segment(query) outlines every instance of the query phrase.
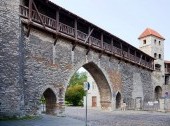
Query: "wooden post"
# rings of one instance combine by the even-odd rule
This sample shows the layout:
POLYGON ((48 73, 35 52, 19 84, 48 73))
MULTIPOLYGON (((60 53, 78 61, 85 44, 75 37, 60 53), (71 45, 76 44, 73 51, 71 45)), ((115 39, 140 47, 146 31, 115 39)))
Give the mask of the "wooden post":
POLYGON ((56 13, 56 33, 60 32, 59 31, 59 10, 57 8, 56 13))
POLYGON ((122 54, 124 58, 123 52, 122 43, 120 41, 121 51, 121 56, 122 54))
POLYGON ((75 40, 77 40, 77 19, 75 19, 74 24, 75 36, 75 40))
POLYGON ((111 53, 113 53, 113 38, 111 38, 111 53))
POLYGON ((32 6, 33 0, 29 0, 29 18, 28 16, 29 23, 30 23, 32 19, 31 20, 32 16, 32 6))
POLYGON ((127 54, 128 52, 127 56, 129 60, 130 57, 130 51, 129 46, 127 46, 128 47, 128 51, 127 54))
POLYGON ((30 29, 30 25, 32 20, 32 8, 33 0, 29 0, 29 9, 28 22, 28 26, 27 24, 28 28, 26 35, 28 37, 30 33, 31 27, 30 29))
POLYGON ((101 33, 101 47, 103 51, 103 33, 101 33))
POLYGON ((134 57, 135 55, 135 63, 137 61, 136 58, 137 60, 136 51, 137 50, 133 50, 135 51, 134 57))

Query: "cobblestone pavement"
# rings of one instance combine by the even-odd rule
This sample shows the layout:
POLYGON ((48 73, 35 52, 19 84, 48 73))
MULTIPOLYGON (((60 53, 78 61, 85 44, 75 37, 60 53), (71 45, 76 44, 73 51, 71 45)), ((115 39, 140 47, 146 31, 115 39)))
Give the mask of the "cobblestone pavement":
MULTIPOLYGON (((88 126, 170 126, 170 113, 153 112, 143 111, 128 111, 130 110, 124 111, 114 111, 110 112, 97 110, 88 110, 88 126)), ((83 120, 85 119, 85 112, 84 108, 67 108, 66 111, 66 116, 69 117, 76 119, 83 120)))
MULTIPOLYGON (((114 111, 110 112, 106 111, 88 109, 88 126, 170 126, 170 113, 151 112, 141 111, 114 111)), ((57 116, 44 115, 40 118, 33 120, 25 120, 5 121, 0 121, 0 126, 85 126, 85 110, 86 109, 82 108, 68 107, 70 108, 66 108, 66 112, 65 113, 66 117, 55 117, 57 116)))

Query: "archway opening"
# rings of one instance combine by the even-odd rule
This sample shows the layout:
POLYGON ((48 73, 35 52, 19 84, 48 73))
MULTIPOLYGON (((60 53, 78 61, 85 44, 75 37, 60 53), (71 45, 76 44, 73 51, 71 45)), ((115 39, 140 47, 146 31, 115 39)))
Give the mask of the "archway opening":
POLYGON ((119 109, 121 106, 121 94, 118 92, 116 96, 116 109, 119 109))
MULTIPOLYGON (((111 108, 111 90, 106 78, 102 71, 95 63, 91 62, 90 62, 86 64, 81 67, 81 70, 83 67, 85 71, 86 69, 87 75, 87 76, 90 75, 93 80, 93 81, 90 82, 90 89, 89 89, 91 92, 91 98, 88 98, 90 105, 88 106, 94 107, 98 107, 103 109, 107 109, 111 108), (96 93, 96 94, 94 93, 95 91, 96 93)), ((68 87, 67 89, 71 86, 70 85, 66 86, 68 87)), ((88 79, 85 81, 89 81, 88 79)), ((66 92, 67 95, 67 90, 66 92)), ((65 99, 67 99, 66 97, 65 99)), ((71 82, 71 79, 70 80, 71 82)), ((84 105, 84 102, 83 103, 84 105)))
POLYGON ((47 114, 55 114, 56 104, 56 96, 53 91, 49 88, 45 90, 41 99, 42 101, 42 106, 43 104, 42 108, 43 106, 42 111, 43 111, 47 114))
POLYGON ((155 100, 160 100, 158 99, 162 97, 162 88, 160 86, 156 86, 155 89, 155 100))

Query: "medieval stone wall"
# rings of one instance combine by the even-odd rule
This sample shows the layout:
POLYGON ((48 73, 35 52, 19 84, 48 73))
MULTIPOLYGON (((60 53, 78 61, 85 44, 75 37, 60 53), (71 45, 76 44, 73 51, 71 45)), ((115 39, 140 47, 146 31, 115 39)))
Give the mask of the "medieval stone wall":
POLYGON ((56 111, 62 109, 61 107, 64 101, 64 94, 68 84, 73 74, 82 66, 92 75, 98 85, 102 108, 113 109, 115 108, 115 101, 116 93, 120 91, 122 98, 126 100, 131 99, 135 99, 136 97, 140 97, 146 101, 153 98, 153 85, 151 76, 152 72, 135 65, 125 62, 114 57, 111 58, 104 54, 99 60, 99 52, 92 50, 86 56, 86 50, 84 47, 77 45, 74 51, 72 51, 72 45, 70 41, 59 37, 55 45, 54 44, 55 40, 51 34, 31 28, 29 37, 26 37, 27 28, 20 23, 19 12, 19 0, 12 1, 10 0, 1 0, 0 7, 0 71, 0 112, 1 116, 12 116, 31 115, 38 114, 40 107, 40 99, 45 91, 49 88, 53 91, 56 96, 56 111))
POLYGON ((1 0, 0 3, 0 116, 9 116, 15 114, 16 116, 21 114, 23 112, 22 109, 24 103, 23 102, 23 94, 22 75, 22 64, 23 66, 22 59, 22 53, 21 55, 22 49, 22 45, 20 33, 21 25, 20 27, 19 10, 19 0, 11 1, 13 0, 1 0))
MULTIPOLYGON (((151 72, 147 70, 137 66, 119 60, 113 57, 110 61, 108 56, 104 55, 99 60, 99 53, 93 50, 86 56, 86 49, 80 46, 76 46, 75 51, 71 51, 72 47, 72 43, 67 40, 59 38, 55 46, 54 47, 54 43, 55 39, 50 34, 46 34, 37 30, 33 29, 31 31, 30 37, 26 38, 25 36, 25 59, 26 59, 24 68, 25 74, 24 78, 25 82, 24 84, 25 90, 25 103, 27 107, 27 112, 34 112, 38 109, 37 105, 39 104, 39 99, 42 95, 45 88, 52 87, 56 92, 57 100, 60 99, 59 94, 59 87, 64 87, 66 88, 72 75, 81 67, 86 64, 93 62, 101 71, 106 79, 108 86, 104 85, 105 81, 103 81, 103 85, 98 83, 100 94, 103 94, 110 90, 111 93, 106 95, 101 95, 102 99, 106 99, 106 101, 110 101, 112 104, 108 107, 114 108, 115 104, 114 97, 115 99, 115 94, 119 91, 124 99, 135 99, 135 97, 142 97, 143 100, 148 100, 153 98, 153 89, 151 77, 151 72), (109 87, 110 89, 105 89, 109 87)), ((95 70, 91 71, 95 66, 87 66, 87 69, 92 75, 97 82, 101 73, 95 70)))

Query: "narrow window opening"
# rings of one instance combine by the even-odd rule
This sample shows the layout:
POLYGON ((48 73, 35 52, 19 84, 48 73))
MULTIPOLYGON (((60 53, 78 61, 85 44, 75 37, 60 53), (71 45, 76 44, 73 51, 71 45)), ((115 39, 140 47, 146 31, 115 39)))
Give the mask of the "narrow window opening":
POLYGON ((161 45, 161 42, 159 40, 159 45, 161 45))
POLYGON ((143 40, 143 44, 146 44, 146 40, 143 40))
POLYGON ((154 41, 154 44, 156 44, 156 38, 154 41))

